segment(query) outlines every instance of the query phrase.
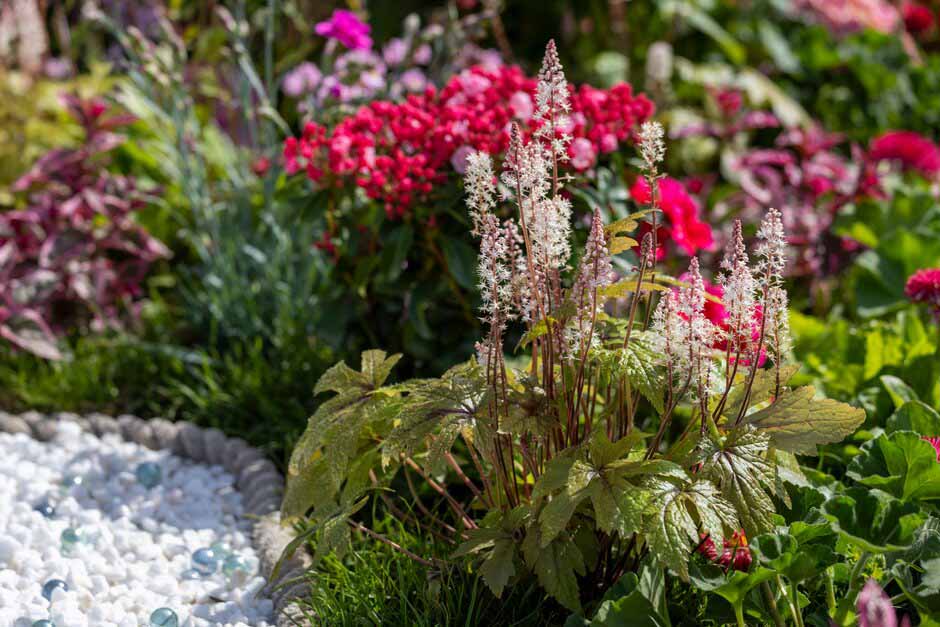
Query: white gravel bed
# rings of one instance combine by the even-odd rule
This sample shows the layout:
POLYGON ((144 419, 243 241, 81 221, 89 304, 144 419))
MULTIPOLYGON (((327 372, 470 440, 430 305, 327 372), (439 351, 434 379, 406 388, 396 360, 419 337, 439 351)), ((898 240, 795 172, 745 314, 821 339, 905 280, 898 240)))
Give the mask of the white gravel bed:
POLYGON ((23 434, 0 433, 0 626, 31 627, 34 621, 49 620, 57 627, 149 627, 151 613, 162 607, 175 611, 180 627, 219 625, 273 627, 273 602, 262 594, 266 581, 259 575, 259 560, 251 544, 251 520, 243 517, 242 497, 235 487, 235 478, 221 467, 197 464, 165 451, 154 451, 111 434, 101 438, 64 422, 51 442, 41 442, 23 434), (220 565, 213 574, 197 576, 191 569, 193 552, 214 545, 233 556, 225 573, 220 565), (135 474, 140 463, 157 463, 162 479, 154 487, 145 487, 135 474), (69 590, 56 589, 45 599, 42 587, 52 579, 64 580, 69 590), (48 518, 34 508, 43 501, 54 505, 54 514, 48 518))

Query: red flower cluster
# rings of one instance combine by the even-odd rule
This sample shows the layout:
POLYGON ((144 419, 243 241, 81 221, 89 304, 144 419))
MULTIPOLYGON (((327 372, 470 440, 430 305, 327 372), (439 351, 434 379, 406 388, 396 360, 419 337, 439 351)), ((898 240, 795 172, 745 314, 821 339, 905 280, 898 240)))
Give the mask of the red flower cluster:
POLYGON ((933 268, 931 269, 922 269, 913 274, 908 280, 905 287, 905 293, 912 302, 926 303, 932 306, 933 311, 936 317, 940 320, 940 268, 933 268))
MULTIPOLYGON (((507 149, 511 122, 518 122, 528 135, 537 128, 533 118, 536 81, 514 66, 491 68, 477 66, 452 78, 439 92, 432 88, 408 97, 402 102, 375 101, 339 122, 331 131, 315 123, 307 123, 301 138, 288 138, 284 145, 285 166, 289 174, 304 169, 310 179, 320 184, 342 186, 351 180, 372 199, 382 201, 389 218, 401 218, 415 202, 427 198, 435 185, 445 180, 451 168, 461 171, 467 154, 477 149, 497 156, 507 149)), ((591 168, 599 154, 611 152, 633 137, 636 127, 652 115, 654 106, 644 95, 634 95, 631 86, 623 84, 604 91, 584 85, 571 91, 571 114, 566 125, 557 131, 573 137, 569 153, 577 169, 591 168)))
POLYGON ((870 158, 875 161, 890 160, 900 162, 905 169, 914 170, 927 178, 936 178, 940 173, 940 146, 929 139, 917 133, 909 131, 890 131, 875 138, 871 143, 869 154, 870 158))
POLYGON ((743 529, 734 533, 730 539, 725 539, 723 543, 723 551, 719 557, 716 546, 711 537, 705 534, 701 535, 702 539, 698 547, 698 552, 711 561, 715 562, 727 570, 732 569, 737 571, 746 572, 752 563, 752 557, 746 536, 743 529))
MULTIPOLYGON (((687 254, 691 256, 703 249, 709 250, 714 244, 712 229, 708 224, 700 219, 700 208, 697 201, 690 195, 683 184, 677 180, 669 177, 664 177, 658 181, 659 198, 658 207, 669 221, 657 227, 657 259, 665 258, 665 243, 672 241, 687 254)), ((650 186, 645 178, 639 177, 630 189, 631 196, 640 204, 647 205, 651 202, 650 186)), ((640 238, 652 228, 644 222, 639 233, 640 238)))

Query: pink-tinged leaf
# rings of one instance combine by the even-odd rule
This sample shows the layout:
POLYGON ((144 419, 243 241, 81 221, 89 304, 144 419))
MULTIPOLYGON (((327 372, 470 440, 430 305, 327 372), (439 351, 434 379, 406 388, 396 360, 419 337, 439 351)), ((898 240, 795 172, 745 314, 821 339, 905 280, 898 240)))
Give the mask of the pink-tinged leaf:
POLYGON ((63 356, 56 344, 55 336, 38 313, 31 311, 21 311, 15 325, 9 319, 0 325, 0 336, 6 339, 19 348, 32 353, 45 359, 54 360, 61 360, 63 356))

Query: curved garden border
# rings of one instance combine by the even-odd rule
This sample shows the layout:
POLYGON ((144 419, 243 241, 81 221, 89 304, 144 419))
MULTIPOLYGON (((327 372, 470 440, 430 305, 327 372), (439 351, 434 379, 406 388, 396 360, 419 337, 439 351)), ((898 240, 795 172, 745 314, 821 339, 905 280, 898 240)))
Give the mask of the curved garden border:
POLYGON ((216 428, 202 428, 187 422, 171 422, 160 418, 145 420, 128 414, 117 418, 97 413, 84 416, 63 412, 46 415, 36 412, 28 412, 18 415, 0 412, 0 432, 23 433, 42 441, 49 441, 56 434, 59 422, 70 421, 99 436, 109 433, 118 434, 126 440, 140 444, 154 450, 167 450, 196 462, 222 466, 236 478, 236 487, 242 493, 245 515, 256 518, 251 539, 259 556, 262 574, 269 582, 278 627, 287 627, 306 624, 296 602, 309 588, 302 578, 309 560, 301 551, 284 564, 276 580, 270 582, 270 575, 284 548, 293 539, 290 531, 281 526, 279 510, 285 482, 274 464, 259 451, 240 438, 228 437, 216 428))

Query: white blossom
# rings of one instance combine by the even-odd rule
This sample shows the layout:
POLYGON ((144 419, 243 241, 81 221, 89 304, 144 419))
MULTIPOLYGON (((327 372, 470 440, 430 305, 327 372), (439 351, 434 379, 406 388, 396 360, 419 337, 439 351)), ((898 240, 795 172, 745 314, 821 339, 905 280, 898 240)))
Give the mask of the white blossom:
POLYGON ((644 122, 641 126, 639 133, 639 148, 641 156, 645 163, 645 169, 649 172, 656 172, 658 164, 662 162, 665 156, 664 129, 660 123, 652 120, 644 122))
POLYGON ((472 234, 480 237, 483 216, 492 212, 495 206, 495 188, 491 157, 486 152, 472 152, 468 157, 464 182, 467 193, 467 203, 473 226, 472 234))

